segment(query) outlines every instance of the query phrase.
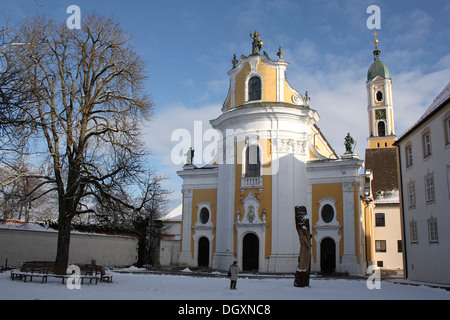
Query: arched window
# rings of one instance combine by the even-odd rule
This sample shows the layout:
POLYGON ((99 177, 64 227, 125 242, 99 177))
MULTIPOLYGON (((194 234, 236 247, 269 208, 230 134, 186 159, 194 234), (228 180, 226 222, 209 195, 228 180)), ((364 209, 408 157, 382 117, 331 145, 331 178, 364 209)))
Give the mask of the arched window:
POLYGON ((261 80, 258 76, 254 76, 248 80, 248 101, 261 100, 261 80))
POLYGON ((381 137, 386 135, 386 126, 384 121, 379 121, 378 124, 378 136, 380 136, 381 137))
POLYGON ((245 177, 259 177, 260 175, 260 169, 261 165, 260 160, 260 151, 258 145, 250 144, 246 150, 245 171, 245 177))

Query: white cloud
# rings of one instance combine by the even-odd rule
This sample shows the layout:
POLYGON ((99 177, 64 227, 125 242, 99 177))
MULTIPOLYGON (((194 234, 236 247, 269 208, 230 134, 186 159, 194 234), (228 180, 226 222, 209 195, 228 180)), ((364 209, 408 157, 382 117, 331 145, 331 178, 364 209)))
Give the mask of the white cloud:
POLYGON ((171 151, 178 141, 171 141, 172 133, 176 130, 185 129, 191 133, 192 143, 194 138, 194 127, 195 123, 201 122, 204 130, 210 128, 209 120, 216 118, 221 112, 221 105, 205 105, 194 109, 186 106, 180 103, 173 103, 175 104, 165 106, 157 111, 152 121, 147 124, 144 130, 145 137, 144 140, 147 146, 151 151, 153 155, 159 158, 163 165, 169 165, 173 163, 170 158, 171 151))
POLYGON ((216 118, 221 112, 221 105, 206 105, 193 109, 181 103, 174 103, 172 104, 163 106, 157 110, 153 119, 145 127, 143 131, 144 137, 143 139, 146 145, 151 151, 150 164, 157 168, 159 173, 166 175, 169 179, 164 183, 167 188, 173 190, 173 194, 168 199, 172 202, 167 206, 170 208, 174 207, 181 202, 181 186, 182 180, 178 176, 176 172, 182 169, 182 164, 174 162, 171 156, 173 150, 180 142, 171 140, 172 133, 178 130, 185 130, 189 132, 193 147, 194 135, 198 132, 194 132, 195 125, 200 123, 204 131, 210 128, 209 120, 216 118))
POLYGON ((399 137, 402 134, 418 120, 430 105, 439 92, 443 89, 450 80, 450 64, 446 68, 427 74, 422 71, 414 71, 397 75, 393 85, 393 92, 396 128, 396 132, 399 137))
POLYGON ((426 42, 427 38, 431 31, 433 20, 425 11, 417 9, 407 11, 394 15, 388 20, 390 24, 392 34, 395 34, 393 41, 398 47, 407 46, 420 42, 426 42))

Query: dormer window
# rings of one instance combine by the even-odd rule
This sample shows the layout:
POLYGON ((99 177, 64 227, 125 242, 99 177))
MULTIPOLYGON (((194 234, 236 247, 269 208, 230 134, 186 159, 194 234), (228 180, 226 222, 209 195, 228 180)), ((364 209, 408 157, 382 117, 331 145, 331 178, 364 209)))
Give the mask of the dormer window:
POLYGON ((261 80, 258 76, 254 76, 248 80, 248 101, 262 100, 261 99, 261 80))

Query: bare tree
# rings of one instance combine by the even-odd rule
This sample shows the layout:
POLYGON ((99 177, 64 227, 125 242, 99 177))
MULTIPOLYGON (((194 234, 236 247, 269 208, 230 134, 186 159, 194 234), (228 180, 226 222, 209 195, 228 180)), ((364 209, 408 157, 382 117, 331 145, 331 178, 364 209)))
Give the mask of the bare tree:
POLYGON ((28 192, 37 182, 35 179, 29 178, 10 179, 15 176, 16 169, 3 166, 4 167, 0 167, 0 189, 0 200, 2 203, 2 214, 4 219, 15 219, 29 221, 29 212, 30 206, 26 196, 25 196, 28 192))
MULTIPOLYGON (((15 144, 23 142, 26 139, 11 139, 11 135, 25 137, 28 132, 23 124, 30 120, 23 111, 25 106, 32 102, 29 88, 23 83, 18 80, 18 71, 15 65, 11 64, 7 53, 12 47, 25 45, 25 43, 17 42, 15 38, 10 35, 8 26, 4 26, 0 31, 0 150, 7 152, 10 150, 23 150, 24 146, 15 144)), ((2 154, 0 160, 4 158, 5 154, 2 154)))
POLYGON ((143 210, 140 210, 139 214, 134 217, 133 221, 133 228, 138 234, 140 238, 138 246, 138 256, 137 267, 141 267, 150 264, 155 265, 159 263, 159 244, 161 233, 164 232, 166 227, 162 224, 161 219, 164 212, 165 212, 167 200, 166 196, 171 193, 171 191, 163 187, 163 182, 166 178, 151 172, 140 184, 141 194, 137 201, 143 205, 143 210))
POLYGON ((107 197, 104 203, 97 203, 97 207, 96 214, 94 219, 102 225, 117 227, 123 230, 130 230, 139 236, 138 247, 138 259, 136 265, 141 268, 144 265, 153 264, 157 258, 158 245, 161 233, 167 228, 161 222, 162 215, 166 212, 167 197, 172 191, 164 187, 163 183, 167 178, 161 175, 157 174, 155 170, 149 169, 146 174, 137 177, 136 182, 135 189, 133 194, 121 194, 116 196, 127 197, 126 203, 134 203, 132 207, 124 205, 125 199, 121 202, 111 203, 107 197))
POLYGON ((59 24, 43 16, 29 18, 17 27, 11 35, 15 40, 26 45, 8 47, 5 52, 9 65, 16 71, 15 80, 19 88, 25 88, 26 100, 30 103, 22 104, 16 120, 30 132, 26 135, 15 135, 16 145, 28 145, 28 152, 34 152, 41 161, 41 172, 32 176, 42 181, 28 192, 35 199, 52 192, 56 194, 58 201, 58 241, 55 265, 62 267, 68 265, 71 219, 82 214, 95 212, 95 202, 102 208, 118 206, 127 208, 134 212, 138 209, 127 195, 127 188, 135 183, 135 178, 145 173, 143 162, 146 152, 140 139, 140 122, 150 118, 153 105, 143 88, 146 77, 144 61, 136 53, 130 42, 130 37, 113 18, 106 18, 93 14, 85 14, 81 29, 68 29, 64 23, 59 24))
POLYGON ((36 169, 30 167, 25 163, 17 162, 19 163, 4 163, 0 165, 0 204, 2 202, 0 218, 2 215, 4 219, 14 219, 21 220, 26 222, 52 219, 56 218, 55 214, 57 207, 55 200, 52 194, 47 194, 42 186, 41 191, 36 199, 30 192, 43 181, 35 176, 40 176, 36 169))

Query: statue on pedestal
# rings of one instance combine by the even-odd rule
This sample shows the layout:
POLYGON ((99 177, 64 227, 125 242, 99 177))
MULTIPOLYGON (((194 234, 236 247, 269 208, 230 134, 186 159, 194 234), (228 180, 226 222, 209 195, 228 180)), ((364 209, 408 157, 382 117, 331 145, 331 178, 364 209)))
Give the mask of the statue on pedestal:
POLYGON ((186 165, 192 165, 193 163, 194 151, 191 146, 185 155, 186 157, 186 165))
POLYGON ((350 133, 349 132, 345 138, 345 142, 344 142, 346 150, 345 154, 346 153, 352 154, 354 149, 353 146, 355 144, 355 140, 350 135, 350 133))
POLYGON ((255 30, 253 34, 250 31, 250 36, 253 40, 252 47, 252 54, 259 54, 263 44, 263 41, 259 38, 260 34, 255 30))
POLYGON ((299 236, 300 246, 300 252, 298 260, 298 264, 295 276, 294 286, 301 287, 305 286, 309 286, 310 269, 311 255, 311 236, 309 223, 309 219, 306 218, 307 212, 305 206, 295 206, 295 218, 296 228, 299 236))

